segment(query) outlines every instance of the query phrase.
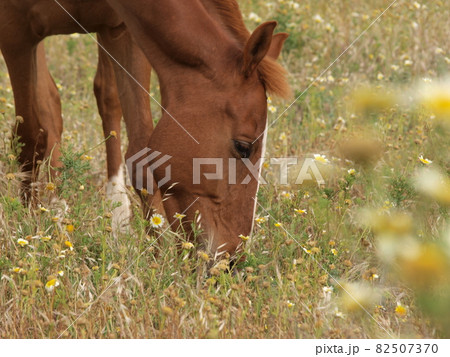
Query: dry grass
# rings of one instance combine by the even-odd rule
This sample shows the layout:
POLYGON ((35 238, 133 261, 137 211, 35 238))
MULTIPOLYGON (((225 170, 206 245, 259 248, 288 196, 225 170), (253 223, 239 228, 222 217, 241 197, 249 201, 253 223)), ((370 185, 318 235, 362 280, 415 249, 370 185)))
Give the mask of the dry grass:
MULTIPOLYGON (((50 69, 61 89, 65 129, 64 140, 67 180, 56 185, 69 208, 46 205, 53 188, 42 184, 41 197, 47 211, 21 206, 18 190, 20 176, 8 136, 14 121, 13 99, 5 64, 0 61, 0 206, 0 338, 117 338, 289 338, 308 337, 323 338, 434 337, 449 336, 450 328, 439 316, 448 316, 450 299, 444 300, 448 268, 441 254, 446 254, 445 231, 448 226, 448 205, 423 198, 413 184, 416 169, 426 165, 417 158, 422 155, 448 175, 450 168, 447 128, 434 126, 426 109, 411 110, 379 99, 355 95, 354 89, 371 83, 389 94, 393 87, 411 89, 426 76, 434 81, 448 73, 450 58, 448 18, 450 11, 443 1, 412 2, 400 0, 321 78, 270 128, 267 157, 325 155, 332 163, 322 166, 326 185, 262 186, 259 197, 258 217, 271 216, 256 223, 254 237, 246 245, 247 260, 235 275, 218 268, 210 272, 206 258, 193 247, 180 254, 176 245, 183 235, 167 232, 157 242, 146 234, 138 203, 134 196, 133 234, 112 235, 110 217, 113 206, 105 200, 105 158, 103 146, 90 151, 91 161, 81 161, 75 156, 102 141, 101 125, 91 90, 96 63, 96 46, 90 38, 53 37, 46 41, 50 69), (398 252, 413 246, 422 252, 419 267, 411 256, 399 257, 398 252), (345 294, 328 272, 365 307, 366 313, 345 294), (50 294, 44 286, 54 278, 60 283, 50 294), (376 113, 357 111, 353 98, 363 111, 375 104, 376 113), (424 291, 436 291, 433 302, 424 298, 424 291), (29 244, 21 248, 17 239, 27 239, 29 244), (360 220, 363 208, 371 213, 360 220), (426 286, 416 283, 427 280, 426 286)), ((251 29, 257 25, 258 17, 279 20, 279 30, 291 33, 281 60, 290 72, 290 80, 298 96, 391 2, 385 1, 274 1, 270 3, 255 0, 240 2, 251 29)), ((274 121, 290 103, 273 101, 269 121, 274 121)), ((277 167, 265 164, 264 176, 272 183, 277 167)), ((154 105, 154 118, 160 117, 154 105)))

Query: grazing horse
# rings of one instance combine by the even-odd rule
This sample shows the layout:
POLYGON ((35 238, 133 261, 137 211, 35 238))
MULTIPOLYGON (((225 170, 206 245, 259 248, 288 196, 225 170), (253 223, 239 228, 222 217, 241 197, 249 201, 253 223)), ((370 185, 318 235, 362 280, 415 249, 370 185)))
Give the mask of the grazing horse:
MULTIPOLYGON (((121 28, 125 26, 157 73, 160 84, 163 110, 161 119, 153 131, 147 126, 147 134, 152 134, 146 145, 153 151, 171 157, 169 161, 152 169, 153 182, 165 182, 159 188, 172 194, 164 202, 164 209, 171 224, 183 224, 185 229, 190 232, 190 221, 199 220, 203 231, 202 238, 214 253, 235 253, 242 244, 241 235, 250 235, 252 228, 261 162, 264 150, 267 119, 267 103, 266 92, 286 98, 290 93, 283 68, 276 63, 287 34, 273 34, 277 22, 264 22, 252 34, 246 29, 237 3, 233 0, 106 0, 112 9, 104 8, 94 15, 95 6, 103 6, 105 1, 91 1, 59 0, 60 4, 90 31, 100 31, 100 39, 107 36, 101 32, 106 30, 110 43, 120 37, 121 28), (223 164, 218 166, 203 165, 197 182, 194 176, 197 159, 212 159, 223 164), (181 220, 175 218, 177 213, 183 213, 187 216, 181 220), (171 171, 170 180, 165 180, 168 167, 171 171), (84 5, 91 10, 82 17, 84 5)), ((33 21, 22 21, 16 30, 25 25, 30 28, 23 41, 33 43, 27 51, 36 53, 36 45, 29 37, 38 40, 57 31, 65 33, 74 32, 69 18, 62 19, 60 10, 45 8, 45 12, 39 13, 39 4, 57 0, 0 0, 20 8, 24 2, 30 7, 37 7, 33 21)), ((44 109, 38 103, 35 107, 28 105, 37 95, 29 83, 23 84, 22 93, 15 95, 17 107, 23 94, 28 95, 27 114, 30 119, 26 119, 21 134, 41 148, 40 156, 45 157, 50 136, 36 118, 44 109), (41 128, 47 136, 38 136, 41 128)), ((9 69, 16 66, 14 57, 20 54, 24 44, 18 45, 16 36, 1 49, 12 47, 7 60, 9 69)), ((125 87, 123 105, 129 99, 134 103, 138 91, 125 87)), ((23 163, 29 163, 28 170, 32 169, 34 151, 20 158, 23 163)), ((31 53, 20 70, 35 71, 36 65, 29 65, 31 53)), ((133 120, 148 122, 140 118, 125 118, 128 127, 134 127, 133 120)), ((145 177, 136 177, 136 170, 133 181, 148 182, 145 177)), ((134 141, 134 132, 128 131, 130 142, 134 141)), ((143 194, 145 187, 135 187, 143 194)), ((149 174, 148 170, 141 171, 142 176, 149 174)), ((54 89, 48 89, 47 93, 55 93, 54 89)), ((10 13, 5 19, 13 18, 10 13)))
MULTIPOLYGON (((129 208, 130 202, 125 190, 124 170, 120 142, 120 128, 122 113, 130 141, 125 157, 129 157, 147 146, 153 127, 148 94, 151 68, 142 52, 132 39, 123 22, 105 1, 39 0, 0 0, 0 48, 8 67, 15 100, 16 114, 24 119, 18 126, 17 134, 23 146, 18 159, 26 176, 23 193, 25 201, 30 200, 31 190, 30 183, 36 178, 39 161, 49 157, 52 175, 56 174, 55 168, 61 167, 60 156, 60 144, 62 129, 61 105, 58 91, 47 67, 42 40, 48 36, 57 34, 97 32, 99 47, 98 68, 94 81, 94 90, 103 126, 104 136, 108 137, 113 130, 117 133, 117 138, 111 138, 106 142, 108 182, 106 190, 108 198, 115 202, 120 202, 121 206, 113 211, 113 228, 118 229, 126 226, 130 213, 129 208), (74 20, 67 14, 73 14, 74 20), (106 51, 115 59, 113 61, 106 51)), ((150 207, 151 197, 143 197, 144 207, 150 207)))

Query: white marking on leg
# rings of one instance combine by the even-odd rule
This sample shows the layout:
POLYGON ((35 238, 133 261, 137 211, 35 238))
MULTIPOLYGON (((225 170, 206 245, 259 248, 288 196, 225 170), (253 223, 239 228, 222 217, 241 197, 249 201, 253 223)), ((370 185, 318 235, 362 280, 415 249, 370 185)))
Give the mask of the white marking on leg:
POLYGON ((112 176, 109 180, 106 189, 106 194, 108 199, 113 203, 120 203, 121 205, 115 208, 112 212, 112 224, 113 232, 123 232, 127 231, 129 226, 131 214, 130 201, 127 194, 126 183, 124 173, 124 168, 122 163, 119 169, 117 174, 112 176))

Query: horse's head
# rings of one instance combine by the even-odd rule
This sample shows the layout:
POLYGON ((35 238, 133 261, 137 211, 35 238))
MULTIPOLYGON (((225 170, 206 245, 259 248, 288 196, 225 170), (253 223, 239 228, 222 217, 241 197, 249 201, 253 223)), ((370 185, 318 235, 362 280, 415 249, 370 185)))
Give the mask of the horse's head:
MULTIPOLYGON (((161 187, 163 194, 170 187, 164 206, 169 222, 176 212, 186 214, 184 227, 189 229, 190 223, 197 218, 203 232, 202 237, 212 251, 235 253, 242 242, 240 235, 246 236, 251 233, 255 209, 261 158, 264 153, 267 106, 266 89, 273 84, 268 82, 267 76, 282 75, 268 72, 279 67, 275 63, 287 34, 273 35, 276 22, 268 22, 261 25, 253 32, 244 45, 230 48, 226 57, 222 57, 214 68, 209 67, 200 75, 194 72, 196 84, 187 80, 192 86, 179 91, 176 98, 165 92, 165 88, 161 86, 162 96, 171 98, 165 102, 168 113, 164 113, 151 138, 149 146, 152 151, 158 151, 172 157, 167 163, 170 167, 171 179, 161 187)), ((167 175, 166 164, 153 171, 157 183, 167 175)), ((222 45, 218 42, 213 50, 224 55, 218 49, 222 45)), ((180 87, 187 85, 180 76, 180 87)), ((175 85, 176 77, 170 88, 175 85)))

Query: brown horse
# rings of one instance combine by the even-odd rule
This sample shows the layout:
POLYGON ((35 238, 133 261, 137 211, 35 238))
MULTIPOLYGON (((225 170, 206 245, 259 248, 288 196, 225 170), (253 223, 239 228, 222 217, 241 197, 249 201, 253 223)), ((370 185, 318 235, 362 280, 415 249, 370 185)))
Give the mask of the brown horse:
MULTIPOLYGON (((237 3, 233 0, 154 0, 106 0, 110 7, 103 1, 90 1, 60 0, 59 3, 89 31, 97 31, 100 39, 118 60, 133 62, 120 45, 122 40, 130 48, 127 29, 157 72, 160 82, 163 111, 162 116, 153 134, 144 98, 136 105, 135 100, 142 90, 133 90, 131 82, 110 63, 103 64, 110 75, 114 71, 119 88, 123 88, 120 98, 131 143, 140 135, 150 149, 171 157, 167 164, 154 168, 153 173, 156 182, 163 182, 170 164, 172 178, 161 186, 162 191, 170 190, 172 195, 164 203, 164 208, 171 223, 176 223, 174 216, 177 212, 186 214, 185 222, 194 221, 196 211, 200 214, 204 240, 208 242, 213 252, 236 252, 242 241, 238 235, 249 235, 252 228, 261 158, 264 150, 264 140, 260 135, 266 130, 267 113, 266 92, 283 97, 290 94, 284 71, 275 61, 287 36, 283 34, 273 35, 276 22, 268 22, 261 25, 251 34, 246 29, 237 3), (221 173, 203 169, 199 183, 193 178, 196 159, 209 158, 224 160, 221 173), (140 113, 126 113, 127 108, 145 112, 145 117, 140 113), (209 179, 205 173, 216 173, 214 180, 209 179)), ((15 93, 17 113, 25 118, 19 134, 26 145, 21 160, 29 171, 33 170, 35 146, 40 158, 49 154, 48 149, 58 145, 61 127, 56 91, 50 80, 38 43, 44 37, 52 34, 79 31, 67 15, 51 3, 57 0, 0 0, 0 16, 4 16, 10 36, 4 36, 5 25, 1 25, 1 47, 8 64, 15 93), (39 115, 51 111, 51 124, 44 124, 39 115), (35 90, 40 79, 45 82, 46 91, 35 90), (49 109, 40 104, 40 98, 46 98, 49 109)), ((109 94, 102 81, 109 77, 100 75, 96 92, 106 92, 106 105, 110 99, 118 106, 116 87, 109 94)), ((130 65, 131 73, 146 74, 140 78, 148 79, 148 65, 143 71, 137 66, 130 65)), ((118 127, 108 126, 109 120, 104 118, 105 135, 118 127)), ((134 179, 145 181, 133 172, 134 179)), ((140 143, 131 153, 144 146, 140 143)))

